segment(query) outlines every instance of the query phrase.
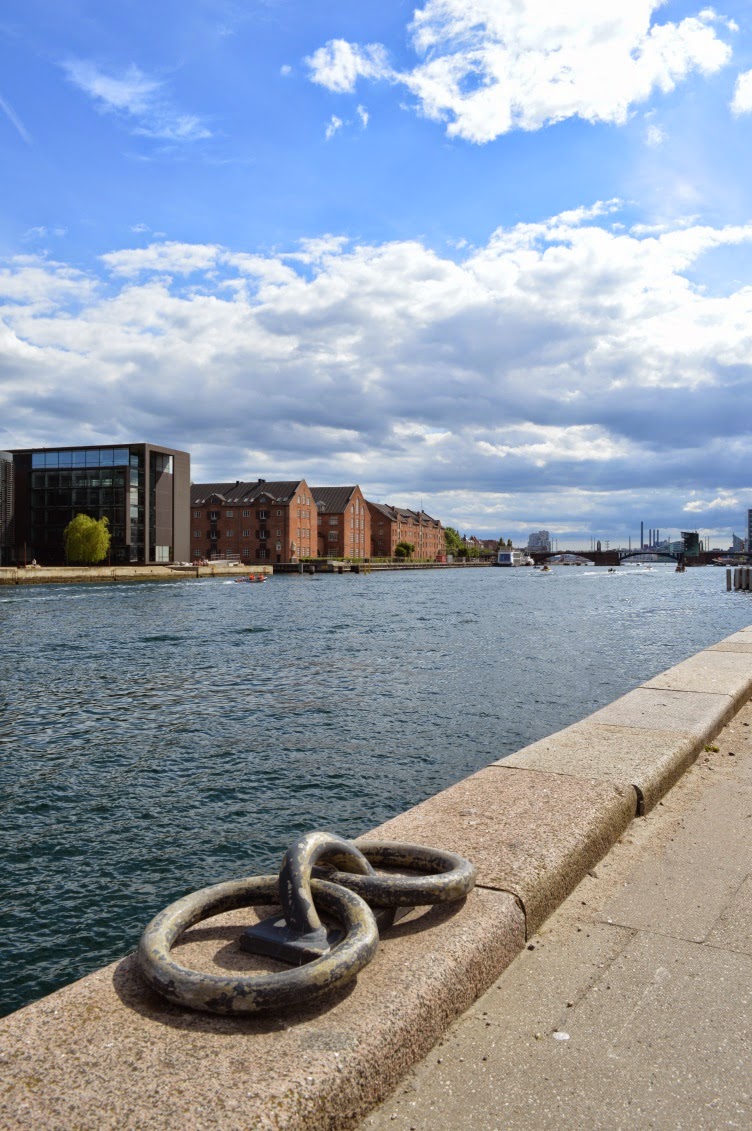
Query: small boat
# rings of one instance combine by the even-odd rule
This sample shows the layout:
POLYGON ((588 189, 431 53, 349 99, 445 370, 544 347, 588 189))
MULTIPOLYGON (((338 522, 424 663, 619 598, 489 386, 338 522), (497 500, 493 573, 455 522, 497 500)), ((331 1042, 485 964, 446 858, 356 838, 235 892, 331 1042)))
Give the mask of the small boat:
POLYGON ((254 583, 264 583, 267 579, 267 575, 263 574, 250 574, 246 577, 235 579, 235 583, 243 584, 254 583))

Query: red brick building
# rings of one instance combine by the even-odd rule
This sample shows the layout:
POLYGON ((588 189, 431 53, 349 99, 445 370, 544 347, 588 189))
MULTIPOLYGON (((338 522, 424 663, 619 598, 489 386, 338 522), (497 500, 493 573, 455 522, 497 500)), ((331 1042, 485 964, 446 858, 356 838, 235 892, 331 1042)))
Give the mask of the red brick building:
POLYGON ((446 551, 443 526, 439 520, 431 517, 423 511, 416 512, 411 510, 367 501, 371 522, 371 556, 375 558, 394 557, 397 545, 401 542, 411 543, 415 548, 412 556, 416 560, 440 561, 445 559, 446 551))
POLYGON ((242 482, 191 484, 191 558, 236 558, 242 562, 268 564, 292 562, 317 555, 317 510, 311 490, 304 481, 270 482, 261 479, 251 483, 242 482))
POLYGON ((317 522, 317 538, 318 554, 320 558, 334 557, 361 560, 371 555, 371 528, 369 507, 358 485, 335 487, 311 487, 318 513, 317 522))

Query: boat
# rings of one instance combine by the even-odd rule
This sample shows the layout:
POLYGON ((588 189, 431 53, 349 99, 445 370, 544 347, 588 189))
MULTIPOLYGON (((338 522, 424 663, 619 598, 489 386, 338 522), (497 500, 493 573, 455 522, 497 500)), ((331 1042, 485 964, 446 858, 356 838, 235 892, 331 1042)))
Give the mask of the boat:
POLYGON ((496 564, 497 566, 510 567, 524 566, 532 564, 532 560, 523 551, 515 550, 498 550, 496 564))
POLYGON ((250 574, 246 577, 235 579, 235 583, 243 584, 256 583, 264 583, 267 579, 267 575, 263 574, 250 574))

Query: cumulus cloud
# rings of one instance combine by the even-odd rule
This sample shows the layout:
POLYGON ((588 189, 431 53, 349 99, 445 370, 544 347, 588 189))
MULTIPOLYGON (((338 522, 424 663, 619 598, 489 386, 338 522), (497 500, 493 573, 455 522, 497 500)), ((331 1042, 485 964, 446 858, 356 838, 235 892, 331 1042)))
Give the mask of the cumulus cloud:
POLYGON ((348 93, 354 90, 358 78, 378 79, 389 77, 392 73, 387 60, 387 53, 384 47, 380 45, 359 46, 340 39, 330 41, 305 60, 308 66, 312 81, 332 91, 343 93, 348 93))
POLYGON ((70 59, 63 63, 63 70, 70 82, 90 97, 100 112, 115 114, 131 121, 131 132, 144 136, 172 142, 191 142, 211 137, 211 132, 198 116, 177 111, 171 104, 162 81, 148 76, 134 64, 118 74, 106 71, 92 61, 81 59, 70 59))
POLYGON ((475 514, 474 528, 535 524, 562 529, 591 517, 617 531, 650 500, 655 509, 642 517, 667 529, 696 513, 734 523, 735 507, 749 505, 752 399, 752 287, 721 296, 702 289, 702 258, 709 250, 752 243, 752 226, 661 225, 641 231, 612 228, 618 202, 610 201, 568 211, 545 220, 498 229, 484 245, 444 256, 416 240, 362 245, 331 234, 273 254, 172 241, 110 251, 101 259, 104 278, 34 256, 16 257, 0 270, 0 416, 13 434, 13 446, 78 440, 85 436, 154 438, 193 451, 195 478, 304 475, 320 482, 361 481, 368 494, 398 501, 416 496, 447 521, 475 514))
POLYGON ((732 50, 718 35, 719 18, 711 8, 677 22, 654 23, 653 16, 663 0, 614 0, 605 8, 601 0, 577 0, 562 7, 545 0, 429 0, 415 12, 408 31, 418 62, 410 69, 400 70, 391 65, 385 47, 375 43, 365 47, 339 39, 331 40, 306 60, 312 80, 337 93, 353 93, 359 79, 384 80, 403 85, 415 96, 421 113, 433 120, 446 123, 447 134, 478 143, 489 142, 513 129, 533 130, 576 116, 591 122, 624 123, 633 107, 646 102, 656 90, 668 92, 694 72, 710 75, 728 63, 732 50))

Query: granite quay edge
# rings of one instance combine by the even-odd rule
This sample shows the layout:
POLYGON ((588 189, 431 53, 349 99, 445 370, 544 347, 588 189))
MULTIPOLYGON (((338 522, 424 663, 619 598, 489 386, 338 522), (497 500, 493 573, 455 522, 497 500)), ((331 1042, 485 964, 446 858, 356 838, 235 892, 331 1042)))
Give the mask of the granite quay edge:
MULTIPOLYGON (((380 826, 368 838, 413 840, 466 854, 478 866, 478 885, 461 907, 424 908, 386 932, 372 964, 325 1005, 276 1016, 225 1019, 170 1006, 142 983, 132 955, 0 1020, 0 1056, 5 1067, 0 1092, 0 1128, 110 1128, 257 1127, 263 1131, 335 1131, 353 1126, 392 1090, 405 1072, 426 1054, 454 1018, 468 1008, 525 946, 529 937, 621 837, 642 805, 654 804, 752 693, 751 658, 712 647, 648 682, 571 727, 483 769, 380 826), (714 690, 693 690, 702 672, 709 672, 714 690), (609 770, 604 760, 618 756, 620 765, 609 770), (598 762, 598 742, 607 750, 598 762)), ((234 945, 241 928, 258 916, 250 909, 221 916, 191 929, 177 944, 184 962, 198 969, 248 970, 249 958, 234 945)), ((719 643, 752 644, 752 629, 719 643)))
POLYGON ((649 680, 592 715, 499 761, 496 765, 592 778, 624 786, 631 784, 638 794, 638 815, 648 812, 686 771, 706 745, 752 695, 752 628, 739 631, 649 680))

